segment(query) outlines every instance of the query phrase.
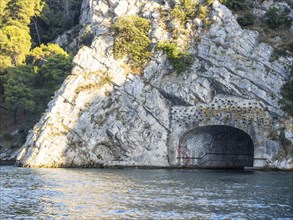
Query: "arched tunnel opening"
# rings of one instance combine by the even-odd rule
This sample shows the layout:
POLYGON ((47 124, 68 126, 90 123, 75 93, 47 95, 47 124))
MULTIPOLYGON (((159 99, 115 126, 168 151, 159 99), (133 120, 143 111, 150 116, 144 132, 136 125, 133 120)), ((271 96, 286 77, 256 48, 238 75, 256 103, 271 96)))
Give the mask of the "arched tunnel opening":
POLYGON ((186 133, 180 138, 179 143, 177 157, 178 161, 181 166, 191 167, 212 168, 219 168, 240 169, 246 167, 253 167, 254 151, 254 144, 249 134, 237 128, 229 126, 219 125, 211 125, 196 128, 186 133))

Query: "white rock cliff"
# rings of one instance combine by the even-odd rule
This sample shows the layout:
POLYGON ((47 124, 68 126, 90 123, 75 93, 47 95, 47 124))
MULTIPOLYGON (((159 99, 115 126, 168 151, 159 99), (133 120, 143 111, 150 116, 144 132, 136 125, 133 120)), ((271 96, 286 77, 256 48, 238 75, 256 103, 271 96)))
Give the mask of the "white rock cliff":
POLYGON ((65 81, 50 103, 46 112, 30 133, 24 146, 17 159, 23 166, 36 167, 77 167, 122 166, 179 166, 186 165, 178 160, 180 153, 176 150, 180 144, 180 137, 196 127, 212 125, 228 125, 242 130, 251 136, 254 143, 254 166, 288 169, 293 169, 292 155, 277 157, 282 149, 281 142, 270 137, 272 133, 277 132, 284 126, 286 137, 292 141, 292 120, 286 120, 278 104, 280 97, 280 89, 286 78, 286 68, 293 60, 282 58, 271 61, 272 47, 259 41, 258 32, 241 29, 231 12, 217 1, 213 3, 211 16, 212 24, 208 29, 201 28, 201 21, 197 18, 187 23, 186 28, 189 32, 189 50, 193 58, 193 65, 180 75, 176 74, 163 52, 154 49, 154 55, 143 71, 142 76, 134 75, 126 68, 126 59, 115 60, 112 51, 114 40, 111 27, 118 16, 137 14, 151 20, 150 38, 154 46, 159 42, 170 39, 170 33, 161 26, 162 11, 168 11, 175 1, 97 0, 83 0, 80 22, 84 27, 90 27, 95 36, 90 47, 85 46, 80 49, 74 59, 74 67, 71 74, 65 81))

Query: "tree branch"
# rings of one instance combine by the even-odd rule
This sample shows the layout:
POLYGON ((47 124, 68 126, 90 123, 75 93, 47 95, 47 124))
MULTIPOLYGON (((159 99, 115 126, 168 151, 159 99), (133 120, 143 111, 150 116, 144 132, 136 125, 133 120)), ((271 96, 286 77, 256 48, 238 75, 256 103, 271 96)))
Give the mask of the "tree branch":
POLYGON ((0 106, 0 108, 5 110, 8 111, 10 110, 2 106, 0 106))

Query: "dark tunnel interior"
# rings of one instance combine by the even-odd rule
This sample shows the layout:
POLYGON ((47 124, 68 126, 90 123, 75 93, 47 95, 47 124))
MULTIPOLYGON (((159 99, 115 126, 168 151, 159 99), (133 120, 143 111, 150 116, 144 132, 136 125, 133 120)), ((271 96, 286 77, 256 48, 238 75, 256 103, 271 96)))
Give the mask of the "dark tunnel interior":
POLYGON ((211 125, 196 128, 183 135, 180 140, 178 150, 178 157, 179 163, 183 166, 187 166, 209 168, 232 168, 236 169, 246 167, 253 167, 254 149, 254 144, 249 134, 237 128, 221 125, 211 125))

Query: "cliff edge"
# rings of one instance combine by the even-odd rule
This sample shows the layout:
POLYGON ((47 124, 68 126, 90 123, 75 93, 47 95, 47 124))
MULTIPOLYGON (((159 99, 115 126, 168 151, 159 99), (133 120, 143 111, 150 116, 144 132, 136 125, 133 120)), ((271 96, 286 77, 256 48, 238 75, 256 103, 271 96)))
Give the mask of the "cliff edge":
POLYGON ((282 112, 278 103, 281 97, 280 89, 288 75, 287 67, 292 63, 292 57, 272 59, 273 47, 260 41, 258 32, 242 29, 229 9, 217 1, 207 6, 209 11, 205 22, 197 16, 183 24, 170 14, 176 5, 176 1, 94 0, 83 0, 80 22, 84 27, 84 33, 90 32, 92 40, 88 46, 83 46, 74 58, 74 67, 71 75, 67 78, 50 103, 46 112, 30 133, 24 146, 17 158, 20 164, 27 167, 89 167, 112 166, 160 166, 215 167, 214 161, 232 160, 229 166, 236 165, 248 155, 252 156, 253 166, 286 169, 293 169, 292 149, 293 137, 292 133, 293 121, 282 112), (120 58, 115 57, 113 52, 116 36, 113 26, 119 17, 137 15, 150 21, 150 29, 148 33, 152 55, 149 61, 137 72, 129 65, 130 57, 120 58), (175 34, 177 44, 186 50, 189 59, 183 71, 178 74, 164 50, 158 49, 158 43, 175 41, 175 34), (249 142, 252 152, 245 152, 249 142), (282 138, 290 142, 285 147, 282 138), (222 144, 226 147, 217 147, 222 144))

